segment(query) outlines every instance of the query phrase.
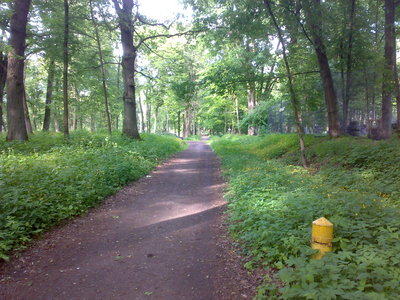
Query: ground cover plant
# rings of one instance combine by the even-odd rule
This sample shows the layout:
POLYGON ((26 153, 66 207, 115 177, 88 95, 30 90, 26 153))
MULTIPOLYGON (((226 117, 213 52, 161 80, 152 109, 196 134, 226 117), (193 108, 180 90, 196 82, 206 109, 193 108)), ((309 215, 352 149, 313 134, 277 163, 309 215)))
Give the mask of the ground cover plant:
POLYGON ((111 194, 128 182, 142 177, 163 160, 175 153, 184 149, 185 145, 180 139, 172 136, 142 135, 143 141, 138 141, 123 137, 119 132, 110 137, 106 134, 90 134, 86 132, 73 132, 68 142, 64 142, 62 134, 50 133, 33 135, 29 142, 5 142, 1 137, 0 151, 0 258, 7 259, 7 254, 10 250, 21 248, 35 234, 41 232, 65 219, 86 212, 89 208, 98 204, 106 196, 111 194))
POLYGON ((298 156, 296 137, 292 135, 269 135, 262 137, 248 137, 228 136, 213 139, 212 148, 222 158, 224 173, 229 179, 229 188, 226 196, 228 200, 232 234, 240 242, 251 259, 245 266, 250 267, 259 266, 278 269, 275 278, 267 278, 259 288, 257 296, 261 299, 399 299, 400 265, 400 210, 399 203, 400 181, 399 140, 376 142, 365 139, 343 138, 331 140, 312 136, 307 137, 308 155, 313 167, 308 171, 296 165, 298 156), (333 253, 328 254, 321 260, 312 260, 310 247, 311 221, 323 216, 334 223, 335 236, 333 253))

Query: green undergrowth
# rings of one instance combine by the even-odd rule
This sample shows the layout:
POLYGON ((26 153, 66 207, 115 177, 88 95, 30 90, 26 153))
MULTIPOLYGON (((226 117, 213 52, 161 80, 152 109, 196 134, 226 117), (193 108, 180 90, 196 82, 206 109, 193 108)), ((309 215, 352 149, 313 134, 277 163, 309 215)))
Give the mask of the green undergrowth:
POLYGON ((190 141, 197 141, 201 140, 202 136, 200 135, 191 135, 183 139, 190 141))
POLYGON ((230 182, 226 196, 229 202, 230 228, 233 235, 243 246, 250 260, 246 265, 249 269, 255 267, 273 268, 277 271, 273 278, 267 278, 258 290, 258 299, 400 299, 400 202, 400 144, 398 140, 376 142, 359 138, 343 138, 332 140, 326 138, 307 136, 308 157, 313 164, 309 171, 299 166, 296 135, 270 135, 262 137, 248 137, 228 136, 213 139, 212 148, 222 159, 224 173, 230 182), (310 248, 311 226, 312 221, 323 216, 334 223, 335 236, 333 252, 318 260, 309 259, 313 252, 310 248))
POLYGON ((81 214, 100 203, 104 197, 113 193, 128 182, 142 177, 161 161, 173 154, 184 149, 185 145, 180 139, 170 136, 142 135, 143 141, 137 141, 124 137, 117 133, 110 137, 105 134, 90 134, 86 132, 74 132, 68 142, 64 142, 63 135, 53 133, 32 135, 29 142, 5 142, 1 135, 0 151, 0 258, 7 259, 7 255, 11 250, 23 248, 33 235, 41 232, 67 218, 81 214))

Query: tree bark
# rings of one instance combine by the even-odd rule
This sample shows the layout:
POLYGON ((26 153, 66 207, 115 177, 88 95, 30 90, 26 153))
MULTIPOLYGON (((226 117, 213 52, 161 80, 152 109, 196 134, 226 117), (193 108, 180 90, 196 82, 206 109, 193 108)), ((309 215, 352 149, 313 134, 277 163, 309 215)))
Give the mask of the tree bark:
POLYGON ((31 134, 33 133, 32 124, 30 118, 29 111, 27 103, 26 89, 24 87, 23 99, 24 117, 25 121, 26 129, 29 134, 31 134))
POLYGON ((92 0, 89 0, 89 2, 91 17, 95 32, 96 41, 97 45, 100 64, 100 68, 101 72, 102 82, 104 97, 105 110, 106 114, 107 121, 108 131, 110 135, 112 134, 111 121, 108 99, 108 93, 106 81, 106 77, 105 72, 103 55, 100 38, 98 29, 98 25, 94 15, 92 0))
POLYGON ((133 43, 133 36, 134 26, 132 20, 133 0, 124 0, 121 8, 117 0, 113 0, 114 6, 119 18, 119 25, 121 33, 121 41, 123 49, 122 66, 124 89, 124 94, 123 98, 124 102, 124 109, 123 132, 126 136, 136 139, 140 139, 140 137, 137 126, 136 104, 135 97, 135 70, 137 53, 137 49, 133 43))
POLYGON ((352 66, 352 58, 353 36, 353 30, 355 10, 356 0, 351 0, 351 6, 349 22, 348 48, 347 51, 347 60, 346 81, 344 97, 343 104, 343 133, 346 130, 348 123, 349 104, 350 100, 350 92, 351 82, 352 76, 351 78, 352 66))
POLYGON ((185 132, 184 136, 187 137, 188 137, 192 134, 191 130, 192 116, 190 111, 188 107, 186 110, 185 125, 185 132))
POLYGON ((140 111, 141 117, 141 128, 142 132, 145 132, 145 121, 143 107, 141 99, 140 92, 138 98, 138 99, 140 111))
POLYGON ((266 5, 275 27, 278 34, 279 40, 282 46, 282 54, 286 70, 288 83, 289 92, 292 106, 294 114, 297 131, 299 138, 301 157, 302 164, 304 168, 308 168, 308 163, 305 152, 304 132, 304 128, 302 124, 302 120, 300 107, 300 103, 295 92, 293 85, 292 78, 292 74, 287 55, 286 50, 286 44, 282 32, 281 28, 278 23, 272 10, 269 0, 264 0, 265 5, 266 5))
POLYGON ((51 107, 53 92, 53 85, 55 69, 55 62, 54 58, 51 58, 50 60, 48 74, 47 83, 47 87, 45 105, 45 111, 43 125, 43 131, 49 131, 51 119, 51 107))
POLYGON ((159 112, 159 107, 157 104, 154 110, 154 118, 153 129, 153 133, 157 133, 158 120, 159 112))
POLYGON ((64 0, 64 33, 63 56, 64 63, 63 72, 63 101, 64 111, 63 113, 64 137, 67 138, 69 137, 69 122, 68 99, 68 63, 69 61, 68 54, 69 26, 69 5, 68 0, 64 0))
POLYGON ((7 140, 28 140, 28 136, 25 123, 24 102, 24 55, 26 43, 26 34, 27 20, 31 0, 14 0, 13 14, 10 21, 10 51, 8 55, 7 77, 6 81, 7 89, 7 109, 8 129, 7 140))
POLYGON ((178 111, 178 137, 182 136, 180 135, 181 131, 181 111, 178 111))
POLYGON ((151 104, 149 103, 147 103, 146 111, 147 117, 147 133, 150 133, 151 127, 151 104))
MULTIPOLYGON (((250 85, 248 89, 248 113, 250 114, 254 109, 256 105, 255 91, 255 87, 252 85, 250 85)), ((248 129, 248 135, 252 135, 252 136, 256 135, 255 128, 254 126, 249 126, 248 129)))
POLYGON ((0 132, 2 132, 4 128, 3 111, 3 104, 4 90, 6 81, 7 73, 7 61, 8 63, 7 55, 4 55, 3 52, 0 52, 0 132))
POLYGON ((238 99, 237 95, 234 94, 233 97, 234 97, 235 105, 236 118, 237 120, 238 133, 240 136, 241 132, 240 124, 239 107, 238 99))
POLYGON ((384 58, 384 66, 382 86, 382 112, 380 126, 379 135, 373 138, 380 139, 390 139, 392 131, 391 125, 392 117, 392 96, 395 85, 394 79, 395 69, 395 53, 396 49, 395 44, 395 7, 394 0, 385 0, 385 35, 384 58))
POLYGON ((331 72, 326 52, 325 44, 322 39, 323 36, 321 22, 322 18, 321 11, 321 0, 313 0, 314 4, 313 7, 307 7, 306 11, 311 29, 311 34, 314 48, 316 53, 320 71, 320 75, 323 85, 326 106, 328 118, 328 134, 332 137, 336 137, 340 135, 340 128, 338 120, 337 99, 331 72))

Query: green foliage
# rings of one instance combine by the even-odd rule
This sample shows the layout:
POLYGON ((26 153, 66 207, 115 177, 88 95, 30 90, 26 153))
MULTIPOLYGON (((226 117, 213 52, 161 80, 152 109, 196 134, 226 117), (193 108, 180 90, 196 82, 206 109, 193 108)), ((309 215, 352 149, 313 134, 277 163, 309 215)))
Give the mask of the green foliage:
POLYGON ((64 142, 62 134, 37 134, 31 137, 30 142, 22 143, 17 142, 9 143, 0 141, 0 208, 0 258, 7 259, 7 254, 10 250, 22 248, 32 235, 41 232, 65 219, 85 212, 91 207, 96 205, 106 196, 111 194, 128 182, 142 177, 163 159, 184 148, 184 144, 180 139, 170 136, 142 135, 144 141, 138 141, 123 137, 118 133, 110 137, 105 134, 90 135, 86 132, 74 132, 68 142, 64 142))
POLYGON ((297 146, 294 135, 270 135, 263 137, 233 137, 213 138, 212 147, 222 158, 225 174, 229 177, 230 185, 227 195, 231 217, 231 229, 233 236, 241 242, 251 259, 247 267, 261 265, 278 269, 275 278, 269 278, 259 289, 257 298, 264 299, 398 299, 400 289, 397 283, 400 278, 400 242, 399 196, 400 186, 399 173, 399 141, 374 142, 363 139, 348 138, 329 140, 307 136, 310 155, 321 169, 306 170, 288 163, 297 146), (326 255, 322 260, 311 260, 310 255, 314 252, 310 248, 311 222, 323 215, 335 224, 334 252, 326 255), (284 284, 277 285, 277 281, 284 284))

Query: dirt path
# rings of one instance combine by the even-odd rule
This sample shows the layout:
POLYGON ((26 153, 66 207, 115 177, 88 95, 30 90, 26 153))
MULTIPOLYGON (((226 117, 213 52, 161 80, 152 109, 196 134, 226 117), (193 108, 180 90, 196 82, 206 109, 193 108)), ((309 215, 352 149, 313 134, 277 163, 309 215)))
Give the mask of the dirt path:
POLYGON ((209 146, 202 142, 190 142, 189 148, 159 167, 148 176, 132 184, 107 200, 103 206, 54 230, 46 235, 18 258, 0 268, 0 300, 25 299, 42 300, 57 299, 79 300, 88 299, 164 299, 239 299, 248 297, 238 288, 235 275, 226 262, 225 254, 221 252, 218 240, 221 233, 221 215, 225 204, 222 199, 222 181, 219 175, 219 163, 209 146))

